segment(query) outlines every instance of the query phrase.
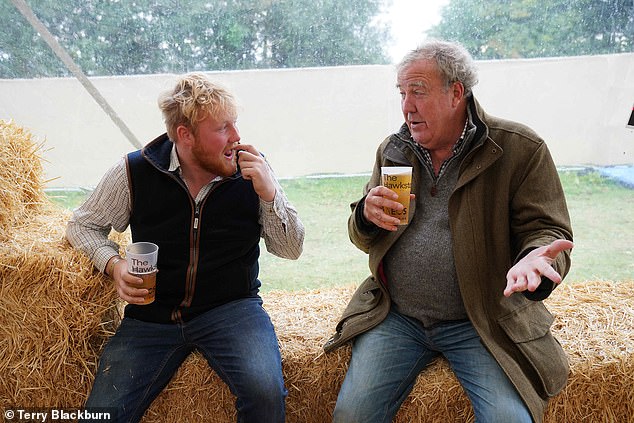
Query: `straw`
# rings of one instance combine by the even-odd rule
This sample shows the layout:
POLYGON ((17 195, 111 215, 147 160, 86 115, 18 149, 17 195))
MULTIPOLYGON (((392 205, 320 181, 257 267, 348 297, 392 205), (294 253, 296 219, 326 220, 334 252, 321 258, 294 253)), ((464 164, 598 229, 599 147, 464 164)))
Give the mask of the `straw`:
MULTIPOLYGON (((0 131, 0 278, 0 403, 6 408, 80 408, 89 394, 101 350, 120 322, 122 306, 109 280, 96 271, 88 258, 71 247, 63 237, 69 213, 51 204, 43 194, 37 144, 29 132, 10 122, 0 122, 0 131)), ((634 422, 634 281, 590 281, 582 283, 562 284, 545 303, 555 316, 553 332, 569 356, 571 372, 568 384, 549 404, 544 422, 634 422)), ((320 290, 293 292, 274 291, 263 295, 265 308, 270 314, 279 338, 286 386, 289 393, 287 401, 287 422, 310 423, 330 422, 338 391, 346 372, 350 353, 349 345, 325 355, 321 347, 330 336, 354 289, 348 286, 320 290)), ((184 422, 188 421, 235 422, 234 398, 227 387, 213 371, 199 353, 193 353, 145 414, 143 422, 184 422)), ((444 360, 438 360, 420 374, 412 392, 398 413, 396 422, 473 422, 473 412, 460 385, 444 360)), ((123 247, 128 242, 129 234, 112 234, 112 238, 123 247)))
POLYGON ((3 238, 3 233, 14 224, 24 219, 25 214, 38 207, 39 202, 43 195, 41 158, 39 154, 43 145, 36 143, 30 132, 10 121, 0 120, 0 242, 3 238))
MULTIPOLYGON (((580 421, 603 422, 631 422, 634 415, 634 335, 634 302, 630 294, 634 288, 634 282, 592 281, 561 286, 546 303, 555 316, 553 331, 570 357, 571 373, 567 387, 549 403, 544 421, 548 423, 580 421)), ((282 352, 286 385, 289 392, 287 403, 287 422, 329 422, 350 355, 350 350, 347 346, 326 355, 320 348, 331 334, 339 316, 353 292, 353 286, 304 292, 271 292, 264 295, 264 304, 276 327, 282 352)), ((200 418, 221 422, 234 421, 233 398, 226 387, 210 369, 204 359, 197 352, 184 364, 168 387, 169 393, 161 394, 147 412, 143 422, 191 421, 200 418)), ((413 390, 397 415, 396 422, 458 422, 473 421, 473 411, 462 388, 444 360, 439 359, 421 373, 413 390)))

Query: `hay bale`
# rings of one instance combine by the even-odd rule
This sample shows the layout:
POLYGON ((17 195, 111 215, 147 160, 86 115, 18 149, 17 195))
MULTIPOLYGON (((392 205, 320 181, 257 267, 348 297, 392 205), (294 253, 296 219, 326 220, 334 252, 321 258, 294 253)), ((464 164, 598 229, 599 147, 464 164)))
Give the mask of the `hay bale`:
MULTIPOLYGON (((0 401, 6 408, 81 408, 93 383, 98 359, 104 344, 120 322, 119 304, 110 281, 95 270, 87 257, 76 251, 64 240, 63 235, 69 213, 53 206, 43 194, 37 147, 28 132, 3 121, 0 125, 0 197, 2 204, 0 219, 0 401)), ((546 303, 556 318, 553 331, 569 355, 571 366, 570 380, 565 389, 549 403, 545 423, 580 421, 605 422, 634 422, 634 302, 631 293, 634 289, 634 281, 620 282, 591 282, 562 285, 546 303)), ((353 286, 306 292, 273 292, 263 295, 265 305, 277 330, 282 354, 284 375, 289 394, 287 402, 287 422, 328 423, 350 358, 350 347, 345 347, 326 355, 322 349, 353 291, 353 286)), ((200 353, 189 357, 170 383, 147 411, 143 422, 202 421, 235 422, 234 398, 219 377, 211 371, 200 353)), ((444 360, 437 360, 420 375, 412 392, 397 415, 397 422, 456 422, 473 421, 473 414, 464 392, 444 360)), ((127 241, 127 235, 116 235, 115 240, 123 246, 127 241)))
MULTIPOLYGON (((545 418, 546 423, 579 421, 606 422, 632 422, 634 414, 634 337, 634 301, 630 293, 634 290, 634 282, 599 282, 564 284, 547 302, 556 319, 553 330, 570 357, 571 371, 569 382, 565 389, 550 402, 545 418)), ((325 290, 295 293, 273 292, 264 295, 264 304, 276 327, 282 352, 286 385, 289 391, 287 403, 287 422, 318 423, 331 421, 334 404, 348 364, 350 350, 347 346, 326 356, 320 348, 329 336, 353 291, 352 286, 325 290)), ((235 422, 234 399, 224 385, 198 353, 187 360, 163 393, 155 400, 142 422, 198 421, 235 422)), ((396 423, 425 422, 437 423, 473 421, 473 411, 462 388, 444 360, 437 360, 420 375, 412 392, 397 415, 396 423)))
MULTIPOLYGON (((0 374, 0 401, 7 405, 37 407, 81 407, 90 388, 100 350, 117 323, 117 315, 113 312, 116 296, 105 278, 95 273, 87 259, 73 250, 61 239, 62 231, 50 233, 50 228, 63 227, 66 218, 42 215, 42 220, 20 229, 21 236, 13 239, 16 248, 11 256, 2 248, 0 272, 0 374), (48 228, 45 235, 30 237, 24 233, 36 234, 41 227, 48 228)), ((569 382, 564 391, 552 400, 545 418, 545 422, 592 421, 628 422, 634 414, 634 369, 633 354, 634 302, 631 296, 634 283, 589 282, 562 286, 547 303, 557 318, 553 330, 568 353, 572 369, 569 382)), ((351 351, 346 347, 326 355, 320 348, 329 336, 354 288, 348 287, 307 292, 272 292, 264 295, 265 306, 274 322, 280 341, 286 385, 289 391, 287 403, 288 422, 329 422, 351 351)), ((165 390, 152 405, 144 417, 143 422, 201 421, 224 422, 235 421, 234 400, 228 389, 210 369, 200 354, 193 354, 184 364, 165 390)), ((472 421, 472 411, 462 389, 444 361, 439 360, 421 374, 413 391, 398 414, 397 422, 435 422, 472 421)))
POLYGON ((14 224, 25 219, 27 215, 37 209, 40 205, 40 201, 43 196, 43 188, 42 177, 43 171, 39 154, 43 145, 36 143, 30 132, 10 121, 0 120, 0 241, 3 241, 7 231, 11 231, 14 224))
POLYGON ((57 407, 80 406, 84 402, 93 380, 97 358, 104 343, 113 332, 119 320, 115 306, 115 294, 110 282, 96 271, 88 258, 73 249, 64 239, 64 231, 69 214, 51 203, 43 192, 42 171, 38 152, 41 148, 28 131, 10 122, 0 121, 0 252, 0 376, 0 403, 7 407, 57 407))
MULTIPOLYGON (((348 346, 330 354, 324 354, 322 347, 333 329, 337 319, 352 291, 352 287, 304 292, 272 292, 264 295, 264 304, 276 328, 282 354, 285 383, 289 393, 287 400, 287 422, 326 422, 331 420, 331 415, 350 355, 348 346)), ((166 389, 153 403, 143 418, 144 423, 183 421, 231 422, 236 420, 234 404, 235 398, 223 382, 209 367, 205 359, 198 353, 194 353, 184 363, 166 389)))
POLYGON ((115 305, 116 295, 109 281, 95 270, 86 256, 77 252, 62 239, 66 219, 61 211, 51 208, 48 213, 43 212, 16 226, 16 232, 2 243, 0 250, 0 355, 0 403, 17 407, 65 407, 83 404, 93 379, 98 354, 118 322, 115 305))
POLYGON ((556 318, 552 331, 561 343, 569 358, 571 371, 568 383, 564 390, 550 402, 546 415, 545 423, 580 421, 597 422, 634 422, 634 296, 634 280, 619 283, 604 281, 564 284, 545 302, 556 318))

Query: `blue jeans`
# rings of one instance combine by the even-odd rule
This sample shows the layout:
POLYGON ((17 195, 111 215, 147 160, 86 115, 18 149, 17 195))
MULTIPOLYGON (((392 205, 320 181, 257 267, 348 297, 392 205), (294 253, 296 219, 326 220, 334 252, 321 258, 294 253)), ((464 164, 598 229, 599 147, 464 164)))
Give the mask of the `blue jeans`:
POLYGON ((193 350, 198 349, 237 398, 236 407, 239 422, 284 422, 286 390, 284 385, 278 341, 269 317, 261 305, 261 299, 256 297, 239 300, 217 307, 184 324, 159 324, 124 318, 116 333, 109 341, 102 354, 94 384, 86 405, 87 409, 107 409, 116 413, 115 422, 138 422, 148 407, 168 383, 181 364, 193 350))
POLYGON ((381 324, 356 338, 353 345, 349 368, 340 391, 334 413, 334 423, 366 423, 391 422, 401 405, 412 389, 418 375, 435 357, 442 355, 446 358, 473 405, 476 422, 490 423, 531 422, 532 418, 525 404, 503 370, 481 343, 479 338, 470 321, 448 322, 425 328, 415 320, 392 311, 381 324))

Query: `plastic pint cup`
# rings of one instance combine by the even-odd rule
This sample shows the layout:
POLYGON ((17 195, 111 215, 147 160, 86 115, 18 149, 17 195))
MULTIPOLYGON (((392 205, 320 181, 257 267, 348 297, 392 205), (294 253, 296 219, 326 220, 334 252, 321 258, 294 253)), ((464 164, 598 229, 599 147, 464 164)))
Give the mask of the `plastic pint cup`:
POLYGON ((144 300, 143 304, 150 304, 155 300, 156 278, 157 269, 158 247, 156 244, 148 242, 138 242, 127 245, 126 249, 126 259, 129 273, 142 278, 143 282, 142 288, 148 289, 148 293, 144 300))
POLYGON ((398 194, 398 199, 396 200, 404 206, 403 210, 395 210, 384 206, 384 212, 389 215, 400 219, 400 225, 407 225, 409 218, 410 198, 412 174, 412 167, 381 167, 381 179, 382 185, 390 189, 398 194))

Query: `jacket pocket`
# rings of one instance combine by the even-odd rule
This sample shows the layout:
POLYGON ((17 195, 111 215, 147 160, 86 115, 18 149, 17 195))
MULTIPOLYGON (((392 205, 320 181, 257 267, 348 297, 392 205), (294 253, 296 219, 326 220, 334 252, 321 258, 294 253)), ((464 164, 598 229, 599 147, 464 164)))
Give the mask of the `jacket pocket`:
POLYGON ((569 370, 569 364, 564 350, 551 333, 550 328, 554 320, 553 316, 541 302, 532 302, 498 319, 499 324, 507 335, 515 344, 530 366, 538 379, 536 388, 541 387, 544 394, 550 398, 563 389, 567 381, 569 370))
POLYGON ((380 288, 376 282, 374 277, 370 276, 364 281, 354 293, 342 315, 340 325, 350 318, 360 314, 364 314, 378 306, 382 294, 380 288))
POLYGON ((333 350, 337 348, 360 333, 364 332, 379 323, 382 319, 381 315, 384 311, 380 304, 383 299, 383 294, 380 287, 371 275, 363 282, 355 292, 343 313, 337 325, 335 334, 328 340, 324 346, 326 352, 333 350))

